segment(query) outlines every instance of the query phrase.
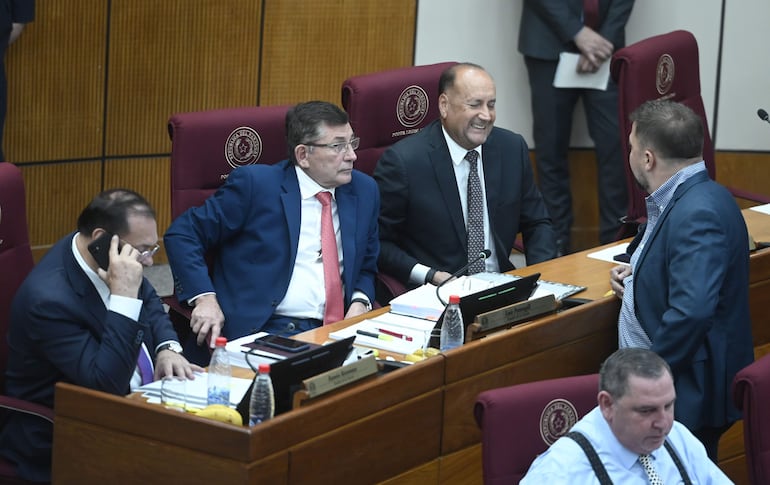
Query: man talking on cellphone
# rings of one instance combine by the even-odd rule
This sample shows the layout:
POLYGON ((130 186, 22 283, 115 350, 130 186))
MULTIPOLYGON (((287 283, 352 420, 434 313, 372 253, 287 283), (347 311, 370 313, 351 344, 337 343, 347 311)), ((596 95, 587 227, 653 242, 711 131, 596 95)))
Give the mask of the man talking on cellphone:
MULTIPOLYGON (((7 395, 53 408, 56 382, 65 382, 118 395, 124 395, 142 385, 169 375, 192 378, 194 371, 203 369, 189 363, 182 355, 176 334, 155 290, 143 276, 143 267, 152 265, 158 239, 155 213, 149 203, 137 193, 124 189, 113 189, 98 194, 79 216, 76 232, 67 235, 53 246, 22 283, 12 302, 8 338, 9 349, 5 391, 7 395), (94 253, 103 263, 100 268, 94 253)), ((31 481, 50 481, 53 424, 36 416, 11 411, 3 419, 0 434, 0 455, 16 465, 20 477, 31 481)))

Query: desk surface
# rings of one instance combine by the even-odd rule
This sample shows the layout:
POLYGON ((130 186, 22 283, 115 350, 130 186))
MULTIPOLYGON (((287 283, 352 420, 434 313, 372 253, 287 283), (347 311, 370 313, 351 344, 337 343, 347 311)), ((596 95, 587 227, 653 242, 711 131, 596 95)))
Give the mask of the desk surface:
MULTIPOLYGON (((368 379, 255 427, 236 427, 164 409, 159 406, 63 384, 57 386, 54 434, 53 471, 57 482, 172 483, 214 481, 225 483, 333 483, 351 480, 398 483, 481 483, 479 432, 471 416, 475 396, 482 390, 534 380, 596 372, 599 363, 616 348, 618 299, 607 296, 610 263, 586 257, 593 249, 515 271, 520 276, 540 271, 543 279, 583 285, 589 289, 577 296, 596 300, 590 303, 529 322, 469 343, 454 350, 384 376, 368 379)), ((770 303, 770 248, 752 254, 750 290, 755 347, 768 346, 770 336, 765 309, 770 303)), ((720 447, 720 464, 737 483, 746 483, 741 432, 730 438, 729 454, 723 459, 720 447)), ((743 211, 755 240, 770 241, 770 216, 753 211, 743 211)), ((359 321, 363 316, 299 335, 304 340, 323 343, 331 330, 359 321)))

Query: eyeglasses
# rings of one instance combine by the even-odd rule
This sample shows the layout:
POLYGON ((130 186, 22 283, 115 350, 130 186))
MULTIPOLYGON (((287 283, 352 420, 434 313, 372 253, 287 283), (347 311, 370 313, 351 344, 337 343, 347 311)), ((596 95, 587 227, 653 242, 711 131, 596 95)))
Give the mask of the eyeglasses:
POLYGON ((323 147, 328 148, 334 151, 335 153, 340 154, 344 153, 347 149, 349 145, 354 152, 359 147, 360 143, 360 138, 356 137, 347 142, 341 142, 326 144, 319 144, 310 142, 302 144, 313 147, 323 147))
MULTIPOLYGON (((158 252, 160 248, 159 244, 155 244, 151 248, 140 252, 139 256, 137 257, 137 261, 144 261, 154 256, 158 252)), ((121 239, 119 241, 123 244, 131 244, 121 239)), ((134 248, 138 251, 140 249, 134 248)))
POLYGON ((141 252, 140 253, 137 259, 139 261, 143 261, 148 259, 152 257, 157 253, 160 248, 159 244, 155 244, 152 248, 145 250, 141 252))

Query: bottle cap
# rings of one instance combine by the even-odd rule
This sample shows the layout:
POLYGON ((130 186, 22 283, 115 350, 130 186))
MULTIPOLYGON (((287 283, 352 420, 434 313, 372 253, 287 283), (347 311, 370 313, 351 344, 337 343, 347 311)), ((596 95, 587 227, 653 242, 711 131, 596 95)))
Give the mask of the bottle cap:
POLYGON ((222 336, 218 337, 217 337, 215 341, 215 346, 220 347, 220 346, 224 347, 227 343, 227 338, 225 337, 220 337, 222 336))
POLYGON ((458 295, 450 295, 449 299, 449 303, 452 304, 459 304, 460 302, 460 296, 458 295))
POLYGON ((260 373, 269 373, 270 371, 270 364, 266 363, 260 363, 258 367, 259 374, 260 373))

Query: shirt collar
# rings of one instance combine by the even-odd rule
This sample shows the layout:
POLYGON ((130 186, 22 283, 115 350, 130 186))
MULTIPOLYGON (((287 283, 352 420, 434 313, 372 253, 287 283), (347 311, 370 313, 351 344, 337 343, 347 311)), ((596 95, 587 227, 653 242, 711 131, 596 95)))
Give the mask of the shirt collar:
POLYGON ((295 164, 294 168, 297 175, 301 198, 303 200, 315 197, 316 194, 323 191, 327 191, 332 194, 332 198, 336 200, 335 194, 336 188, 327 189, 321 186, 306 173, 302 168, 295 164))
MULTIPOLYGON (((453 164, 457 166, 463 161, 468 151, 470 151, 462 147, 455 141, 451 137, 446 130, 442 124, 442 131, 446 141, 453 164)), ((479 156, 479 160, 481 160, 481 144, 473 149, 477 152, 479 156)))
POLYGON ((78 250, 76 242, 80 233, 78 232, 73 237, 71 244, 71 249, 76 261, 81 268, 92 283, 106 306, 109 298, 110 292, 109 288, 105 282, 90 268, 78 250))
POLYGON ((686 166, 678 171, 673 175, 656 190, 646 198, 648 203, 652 203, 659 208, 661 213, 671 200, 675 191, 680 185, 693 176, 698 173, 706 170, 705 161, 700 162, 686 166))

